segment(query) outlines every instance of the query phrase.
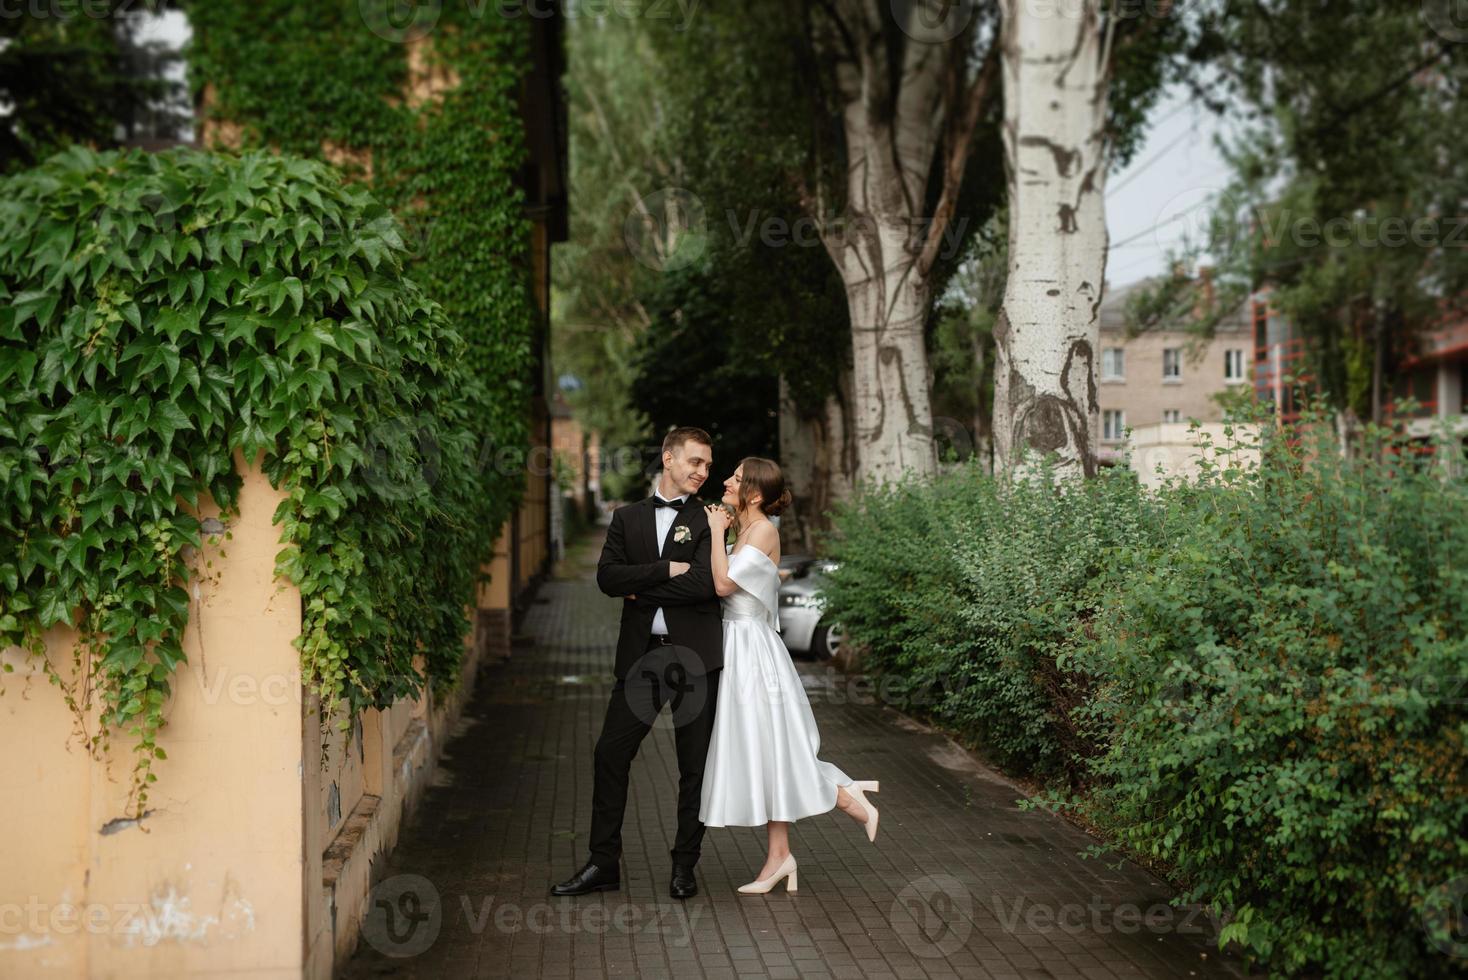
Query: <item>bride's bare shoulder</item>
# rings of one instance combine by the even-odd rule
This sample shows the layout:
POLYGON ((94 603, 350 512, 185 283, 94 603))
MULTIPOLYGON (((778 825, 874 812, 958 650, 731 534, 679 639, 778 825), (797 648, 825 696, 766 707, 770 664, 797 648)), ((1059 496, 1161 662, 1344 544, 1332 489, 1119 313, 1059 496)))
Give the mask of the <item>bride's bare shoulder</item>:
POLYGON ((761 521, 750 528, 748 540, 749 545, 757 548, 778 564, 780 556, 780 548, 778 531, 773 524, 767 521, 761 521))

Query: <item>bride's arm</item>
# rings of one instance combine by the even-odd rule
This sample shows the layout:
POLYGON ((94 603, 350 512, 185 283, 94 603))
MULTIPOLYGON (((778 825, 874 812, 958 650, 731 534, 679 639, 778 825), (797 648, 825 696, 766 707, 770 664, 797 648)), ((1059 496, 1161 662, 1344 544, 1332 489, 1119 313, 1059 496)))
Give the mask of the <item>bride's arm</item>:
POLYGON ((716 594, 722 597, 734 594, 739 587, 728 575, 729 557, 724 548, 724 543, 729 520, 728 512, 720 505, 706 506, 711 534, 718 547, 711 548, 710 561, 713 582, 716 594))

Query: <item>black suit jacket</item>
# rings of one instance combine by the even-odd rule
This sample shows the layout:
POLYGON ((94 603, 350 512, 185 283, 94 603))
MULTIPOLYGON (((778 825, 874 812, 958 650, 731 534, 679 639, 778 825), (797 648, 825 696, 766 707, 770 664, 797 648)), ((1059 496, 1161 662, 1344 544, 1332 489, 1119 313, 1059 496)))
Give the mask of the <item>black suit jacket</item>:
POLYGON ((712 537, 702 501, 691 495, 677 513, 667 535, 665 549, 659 555, 653 496, 614 511, 597 571, 598 587, 609 596, 624 597, 614 670, 615 677, 622 679, 646 651, 656 610, 661 606, 672 643, 693 653, 690 659, 707 671, 723 667, 722 609, 713 582, 710 560, 712 537), (684 561, 691 565, 689 572, 669 578, 669 562, 684 561), (679 525, 689 528, 689 540, 679 543, 675 539, 679 525), (635 600, 624 598, 635 593, 635 600))

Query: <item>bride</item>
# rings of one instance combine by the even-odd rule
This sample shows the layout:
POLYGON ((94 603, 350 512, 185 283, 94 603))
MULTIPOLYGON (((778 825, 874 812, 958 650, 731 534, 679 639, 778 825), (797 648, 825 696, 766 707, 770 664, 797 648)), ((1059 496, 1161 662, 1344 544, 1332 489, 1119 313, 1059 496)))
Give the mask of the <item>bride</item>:
POLYGON ((732 510, 738 535, 728 555, 715 546, 710 555, 715 589, 722 599, 724 626, 724 662, 702 788, 700 819, 707 827, 767 825, 768 856, 756 879, 737 890, 742 893, 765 893, 785 878, 787 891, 797 891, 796 861, 789 847, 789 822, 837 808, 864 825, 869 839, 875 840, 879 813, 866 799, 863 791, 878 792, 876 781, 854 781, 836 766, 818 759, 819 733, 799 676, 778 633, 779 537, 770 517, 778 515, 792 500, 777 462, 747 456, 724 484, 723 502, 705 508, 714 542, 724 541, 732 510))

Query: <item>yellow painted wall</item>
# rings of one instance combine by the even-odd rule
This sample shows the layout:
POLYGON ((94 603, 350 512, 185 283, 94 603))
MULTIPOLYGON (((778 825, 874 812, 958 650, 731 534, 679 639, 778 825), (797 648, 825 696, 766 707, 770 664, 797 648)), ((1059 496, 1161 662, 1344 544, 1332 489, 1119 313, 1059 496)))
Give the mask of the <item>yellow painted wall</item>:
MULTIPOLYGON (((131 762, 130 744, 116 735, 110 766, 92 761, 76 741, 66 739, 73 720, 59 693, 22 651, 12 648, 2 655, 13 667, 0 702, 0 786, 6 787, 6 833, 0 837, 0 976, 148 977, 237 972, 256 977, 298 977, 302 964, 303 793, 298 653, 290 644, 301 628, 299 592, 272 579, 280 529, 269 522, 281 497, 258 470, 249 470, 241 492, 242 515, 231 523, 232 539, 202 551, 218 576, 199 580, 184 646, 189 662, 179 666, 158 742, 169 758, 159 761, 143 825, 110 823, 123 816, 131 762)), ((48 658, 70 679, 74 630, 55 628, 46 636, 48 658)), ((84 722, 95 733, 100 711, 95 700, 84 722)), ((217 516, 217 509, 206 500, 199 516, 217 516)))

